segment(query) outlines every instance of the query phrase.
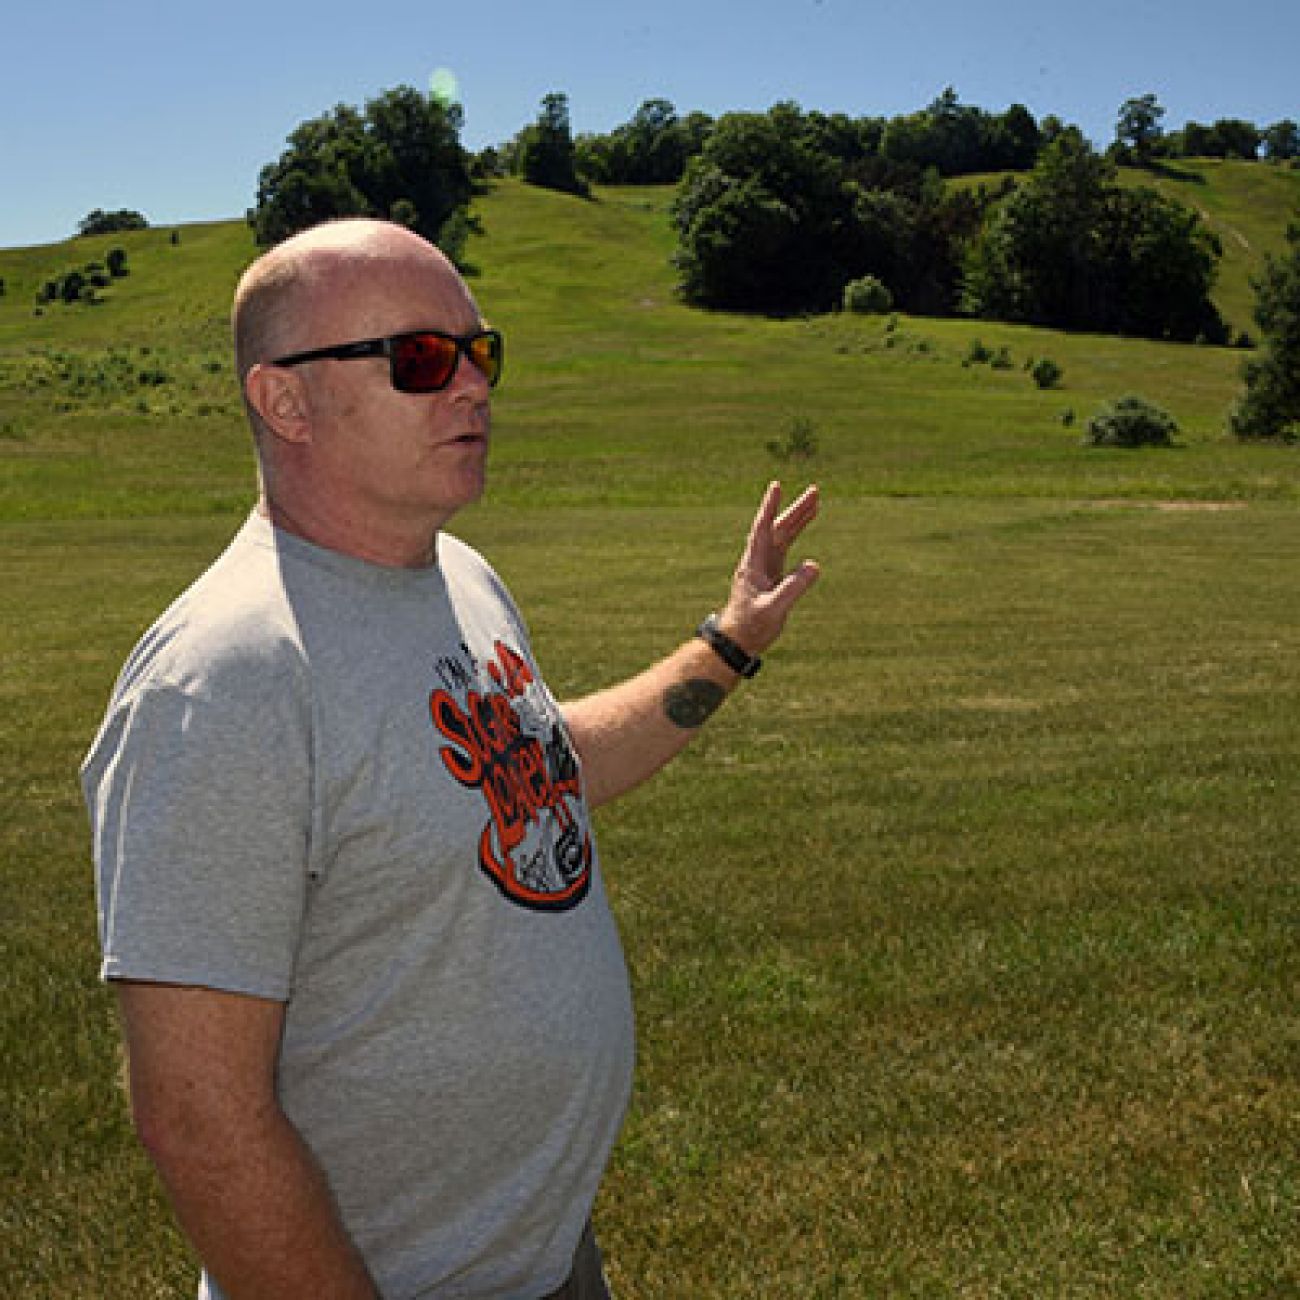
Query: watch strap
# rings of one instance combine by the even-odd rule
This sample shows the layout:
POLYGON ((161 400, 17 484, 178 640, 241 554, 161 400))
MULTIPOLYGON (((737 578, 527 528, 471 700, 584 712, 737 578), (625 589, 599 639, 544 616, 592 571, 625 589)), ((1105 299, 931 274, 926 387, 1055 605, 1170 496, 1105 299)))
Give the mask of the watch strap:
POLYGON ((705 641, 730 669, 745 678, 752 678, 760 669, 763 660, 757 656, 752 656, 722 631, 719 625, 718 615, 714 612, 709 614, 696 629, 696 636, 705 641))

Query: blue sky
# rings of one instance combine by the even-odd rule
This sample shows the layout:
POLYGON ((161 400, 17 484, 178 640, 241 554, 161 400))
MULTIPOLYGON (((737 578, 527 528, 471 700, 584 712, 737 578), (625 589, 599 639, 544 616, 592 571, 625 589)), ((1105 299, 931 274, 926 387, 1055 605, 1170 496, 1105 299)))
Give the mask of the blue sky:
POLYGON ((473 149, 508 139, 537 116, 542 97, 553 90, 568 95, 574 131, 607 131, 627 120, 647 98, 667 98, 682 112, 764 109, 785 98, 823 112, 889 116, 921 109, 951 84, 964 103, 999 112, 1015 102, 1078 124, 1098 144, 1110 143, 1118 108, 1127 98, 1153 91, 1167 111, 1165 126, 1239 116, 1265 126, 1286 117, 1300 120, 1300 5, 1294 0, 1124 0, 989 0, 658 0, 636 5, 597 0, 482 0, 454 5, 387 0, 380 3, 127 0, 111 5, 85 0, 22 0, 6 7, 0 101, 0 247, 63 240, 92 208, 133 208, 157 225, 240 216, 253 201, 259 169, 279 155, 293 126, 340 103, 357 104, 399 83, 426 89, 436 68, 453 70, 466 116, 462 141, 473 149))

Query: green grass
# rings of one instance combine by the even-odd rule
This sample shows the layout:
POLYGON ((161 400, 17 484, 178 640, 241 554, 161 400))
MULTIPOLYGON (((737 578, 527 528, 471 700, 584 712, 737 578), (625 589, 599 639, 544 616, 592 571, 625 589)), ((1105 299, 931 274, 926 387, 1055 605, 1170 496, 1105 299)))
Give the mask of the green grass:
MULTIPOLYGON (((553 686, 568 695, 612 681, 674 644, 721 595, 753 500, 771 474, 822 482, 827 509, 805 543, 826 573, 762 673, 659 780, 600 815, 600 841, 639 1003, 640 1061, 634 1103, 597 1215, 622 1300, 842 1297, 1284 1298, 1300 1290, 1300 1045, 1295 773, 1300 755, 1300 581, 1292 564, 1298 480, 1295 449, 1240 446, 1222 435, 1242 354, 919 319, 766 321, 687 311, 673 300, 664 192, 614 191, 590 204, 505 184, 483 200, 474 291, 509 338, 489 500, 457 528, 484 548, 520 597, 553 686), (1183 428, 1174 450, 1096 451, 1079 443, 1086 416, 1128 390, 1167 406, 1183 428), (806 461, 777 461, 767 447, 810 420, 817 448, 806 461), (960 364, 975 337, 1013 353, 1011 371, 960 364), (1041 393, 1022 366, 1047 354, 1065 369, 1062 387, 1041 393)), ((122 237, 132 271, 99 307, 32 312, 13 286, 84 258, 79 246, 0 253, 0 350, 0 945, 2 949, 0 1290, 18 1300, 191 1295, 194 1272, 125 1123, 111 1001, 99 984, 87 835, 74 774, 122 659, 143 626, 216 552, 250 501, 251 461, 220 339, 228 292, 252 248, 233 223, 122 237)))

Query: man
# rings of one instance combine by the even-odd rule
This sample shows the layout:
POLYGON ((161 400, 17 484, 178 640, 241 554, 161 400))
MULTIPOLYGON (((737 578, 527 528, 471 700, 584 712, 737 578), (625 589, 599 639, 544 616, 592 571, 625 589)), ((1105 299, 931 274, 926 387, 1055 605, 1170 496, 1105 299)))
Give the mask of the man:
POLYGON ((720 616, 663 661, 628 682, 560 707, 545 688, 511 597, 481 558, 442 530, 484 491, 491 386, 501 373, 502 349, 452 265, 421 237, 387 223, 353 220, 317 227, 270 250, 244 273, 233 306, 236 358, 259 461, 259 505, 227 551, 156 623, 128 660, 82 774, 94 832, 105 970, 121 1000, 135 1126, 205 1267, 201 1295, 306 1300, 606 1296, 588 1215, 627 1100, 633 1044, 627 980, 591 834, 587 810, 633 787, 677 753, 772 641, 818 571, 808 562, 785 574, 785 551, 817 511, 815 488, 780 515, 777 485, 764 496, 720 616))

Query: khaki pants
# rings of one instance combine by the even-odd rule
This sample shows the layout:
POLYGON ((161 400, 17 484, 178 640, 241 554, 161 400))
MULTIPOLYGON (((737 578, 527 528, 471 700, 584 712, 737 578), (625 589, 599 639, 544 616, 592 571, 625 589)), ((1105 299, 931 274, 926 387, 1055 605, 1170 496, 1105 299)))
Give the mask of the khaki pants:
POLYGON ((573 1270, 568 1280, 558 1289, 543 1300, 613 1300, 603 1273, 601 1255, 589 1223, 575 1253, 573 1270))

